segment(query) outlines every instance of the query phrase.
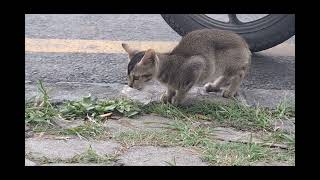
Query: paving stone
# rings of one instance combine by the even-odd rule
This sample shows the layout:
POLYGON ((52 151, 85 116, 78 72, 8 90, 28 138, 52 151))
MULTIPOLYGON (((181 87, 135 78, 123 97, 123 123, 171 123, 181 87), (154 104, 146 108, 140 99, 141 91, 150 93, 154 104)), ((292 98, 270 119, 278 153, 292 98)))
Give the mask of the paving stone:
POLYGON ((207 164, 200 159, 198 154, 196 151, 189 149, 178 147, 164 147, 144 146, 136 146, 131 148, 125 153, 119 157, 119 162, 124 164, 124 166, 169 166, 168 162, 173 164, 175 158, 176 166, 207 166, 207 164))
MULTIPOLYGON (((137 90, 129 87, 129 86, 123 84, 91 83, 65 82, 49 83, 45 83, 45 86, 51 99, 52 103, 58 103, 69 100, 71 101, 76 100, 80 100, 84 97, 90 95, 94 98, 103 99, 107 99, 121 97, 126 97, 144 104, 147 104, 151 102, 159 102, 162 94, 166 91, 166 87, 158 82, 154 81, 149 84, 145 86, 144 90, 137 90)), ((201 101, 221 102, 224 103, 232 102, 232 100, 222 97, 220 93, 209 93, 205 92, 203 87, 196 86, 191 89, 182 105, 189 105, 201 101)), ((41 95, 38 90, 37 84, 33 84, 25 83, 25 100, 28 100, 41 95)))
POLYGON ((252 165, 253 166, 293 166, 287 163, 282 162, 278 162, 274 161, 275 162, 258 162, 252 165))
POLYGON ((109 166, 111 165, 103 164, 97 164, 89 163, 91 164, 76 163, 52 163, 48 164, 44 164, 40 166, 109 166))
POLYGON ((123 117, 117 120, 113 120, 111 119, 107 120, 104 126, 113 133, 142 130, 140 131, 155 130, 161 130, 169 125, 172 120, 158 116, 152 115, 143 115, 145 116, 141 116, 138 118, 129 118, 123 117))
POLYGON ((275 130, 279 130, 290 134, 294 134, 295 132, 295 121, 292 119, 288 120, 279 120, 274 122, 274 128, 275 130))
POLYGON ((29 138, 25 140, 25 149, 26 153, 36 158, 45 157, 49 159, 62 159, 62 160, 74 157, 75 155, 80 154, 87 151, 91 144, 92 149, 96 151, 96 153, 100 155, 111 154, 115 152, 120 146, 118 143, 111 141, 95 141, 97 140, 90 141, 74 138, 75 139, 62 140, 58 140, 50 138, 43 137, 39 138, 29 138))
POLYGON ((84 121, 82 120, 77 120, 79 119, 73 120, 65 120, 60 118, 56 118, 51 120, 53 121, 52 122, 56 125, 63 129, 65 129, 74 128, 84 124, 84 121))
POLYGON ((256 143, 262 143, 263 141, 258 138, 256 134, 250 132, 244 131, 238 131, 232 128, 217 127, 213 129, 213 138, 220 140, 226 141, 237 142, 250 142, 250 139, 252 135, 252 137, 251 142, 256 143))
POLYGON ((222 143, 232 142, 247 143, 253 143, 260 144, 268 146, 284 148, 288 148, 288 145, 286 144, 274 143, 268 142, 263 140, 263 137, 259 134, 254 133, 246 131, 238 131, 232 128, 218 127, 217 127, 213 129, 212 136, 214 139, 218 140, 222 143))
POLYGON ((34 162, 27 159, 25 159, 25 166, 35 166, 38 165, 34 162))
MULTIPOLYGON (((120 96, 119 89, 125 85, 117 84, 94 83, 89 83, 67 82, 58 82, 56 83, 44 83, 52 102, 57 103, 62 102, 68 100, 72 101, 75 100, 80 100, 84 97, 90 95, 94 98, 105 99, 114 98, 120 96)), ((27 100, 33 97, 41 95, 36 84, 25 84, 25 99, 27 100)))

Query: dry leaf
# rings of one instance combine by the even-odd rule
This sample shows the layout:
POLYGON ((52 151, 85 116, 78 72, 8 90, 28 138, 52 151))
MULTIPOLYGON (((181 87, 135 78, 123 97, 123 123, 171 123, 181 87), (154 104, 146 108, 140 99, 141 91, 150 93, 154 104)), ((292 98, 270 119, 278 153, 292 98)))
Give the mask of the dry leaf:
POLYGON ((71 138, 67 136, 65 137, 56 137, 53 139, 62 140, 67 140, 71 138))
POLYGON ((118 120, 122 118, 123 117, 119 116, 113 114, 112 117, 108 117, 108 119, 118 120))
POLYGON ((209 118, 201 114, 196 114, 195 116, 200 119, 204 120, 208 120, 209 118))
POLYGON ((40 105, 39 106, 39 107, 43 107, 44 103, 44 101, 42 101, 40 105))
POLYGON ((38 138, 39 136, 39 138, 43 136, 45 132, 40 132, 42 133, 39 133, 38 138))
POLYGON ((109 113, 100 115, 100 117, 104 118, 105 117, 109 117, 113 114, 111 112, 109 113))

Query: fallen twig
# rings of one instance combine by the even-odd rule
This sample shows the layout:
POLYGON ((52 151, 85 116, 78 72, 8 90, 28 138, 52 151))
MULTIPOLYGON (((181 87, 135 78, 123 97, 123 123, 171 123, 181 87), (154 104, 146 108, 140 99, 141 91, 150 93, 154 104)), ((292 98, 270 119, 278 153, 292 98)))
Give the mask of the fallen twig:
POLYGON ((228 140, 221 138, 215 138, 218 140, 231 142, 242 143, 246 144, 250 144, 254 143, 259 144, 263 146, 268 146, 272 148, 278 148, 285 149, 289 149, 289 146, 284 144, 277 144, 271 143, 257 142, 241 141, 232 140, 228 140))

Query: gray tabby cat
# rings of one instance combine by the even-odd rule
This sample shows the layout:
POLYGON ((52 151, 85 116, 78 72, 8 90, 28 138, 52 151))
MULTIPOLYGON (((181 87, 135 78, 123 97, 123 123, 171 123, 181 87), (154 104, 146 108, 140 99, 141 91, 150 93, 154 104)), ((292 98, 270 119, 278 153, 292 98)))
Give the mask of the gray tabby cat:
POLYGON ((142 89, 145 82, 155 78, 167 87, 166 93, 162 95, 161 100, 164 102, 168 102, 176 105, 180 104, 193 85, 206 83, 204 87, 207 92, 216 92, 220 91, 222 87, 226 87, 221 96, 228 98, 236 96, 238 92, 241 83, 248 71, 251 60, 251 53, 247 44, 239 35, 229 31, 210 29, 203 29, 191 32, 184 36, 179 43, 171 52, 165 53, 156 53, 152 48, 145 51, 140 51, 129 47, 129 45, 123 43, 122 46, 129 56, 128 73, 128 85, 136 89, 142 89))

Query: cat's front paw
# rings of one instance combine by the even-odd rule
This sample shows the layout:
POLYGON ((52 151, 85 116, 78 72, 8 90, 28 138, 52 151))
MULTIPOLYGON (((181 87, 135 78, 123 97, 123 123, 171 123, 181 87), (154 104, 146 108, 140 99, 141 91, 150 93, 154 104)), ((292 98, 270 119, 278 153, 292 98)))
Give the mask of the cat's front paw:
POLYGON ((232 98, 238 95, 238 93, 236 92, 232 92, 226 89, 225 91, 224 89, 222 96, 225 98, 232 98))
POLYGON ((204 87, 206 92, 220 92, 221 90, 221 89, 217 87, 212 85, 211 83, 207 83, 207 85, 206 83, 204 87))
POLYGON ((166 103, 168 102, 168 97, 166 93, 165 93, 161 95, 160 100, 161 102, 166 103))
POLYGON ((181 100, 175 97, 174 96, 171 100, 171 104, 176 105, 176 106, 181 104, 181 100))

